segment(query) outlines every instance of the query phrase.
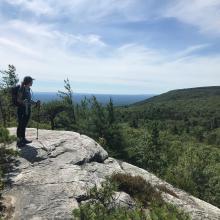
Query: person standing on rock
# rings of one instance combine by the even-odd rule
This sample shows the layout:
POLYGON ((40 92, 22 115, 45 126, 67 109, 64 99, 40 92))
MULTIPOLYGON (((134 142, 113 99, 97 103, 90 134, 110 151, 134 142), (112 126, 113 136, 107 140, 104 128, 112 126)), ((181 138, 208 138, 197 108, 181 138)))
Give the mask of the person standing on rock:
POLYGON ((31 112, 31 105, 36 105, 36 107, 40 107, 40 102, 39 100, 36 102, 32 100, 30 87, 33 85, 33 78, 29 76, 25 76, 27 77, 24 77, 23 81, 18 91, 17 98, 17 104, 18 102, 17 111, 17 118, 18 122, 17 131, 17 147, 20 148, 24 146, 24 145, 33 142, 26 139, 25 134, 27 125, 30 118, 31 112))

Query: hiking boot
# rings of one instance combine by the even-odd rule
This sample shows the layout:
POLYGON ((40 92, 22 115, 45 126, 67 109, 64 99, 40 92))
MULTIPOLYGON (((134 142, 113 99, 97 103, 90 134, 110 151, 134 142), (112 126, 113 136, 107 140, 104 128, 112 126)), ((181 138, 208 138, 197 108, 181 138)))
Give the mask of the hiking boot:
POLYGON ((26 145, 25 144, 22 140, 18 140, 16 145, 18 148, 22 148, 26 145))
POLYGON ((23 142, 25 144, 29 144, 33 142, 31 141, 30 141, 25 138, 24 137, 23 142))

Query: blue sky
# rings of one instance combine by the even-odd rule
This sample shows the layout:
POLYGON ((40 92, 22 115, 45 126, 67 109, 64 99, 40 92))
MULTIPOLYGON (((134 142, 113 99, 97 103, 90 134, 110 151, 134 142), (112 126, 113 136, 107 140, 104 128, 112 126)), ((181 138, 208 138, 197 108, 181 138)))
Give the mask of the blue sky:
POLYGON ((214 0, 88 0, 67 0, 63 1, 53 0, 0 0, 0 69, 7 69, 7 64, 15 64, 20 80, 26 75, 32 75, 36 80, 33 87, 33 91, 55 91, 62 90, 64 79, 69 78, 74 92, 118 94, 151 94, 162 93, 174 89, 187 88, 191 87, 220 85, 220 0, 214 0))

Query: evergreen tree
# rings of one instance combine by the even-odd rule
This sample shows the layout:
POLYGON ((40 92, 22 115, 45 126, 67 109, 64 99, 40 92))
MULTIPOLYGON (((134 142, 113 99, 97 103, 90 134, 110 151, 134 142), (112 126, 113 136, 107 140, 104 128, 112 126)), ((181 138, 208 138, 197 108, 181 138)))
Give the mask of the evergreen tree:
POLYGON ((93 137, 90 131, 91 125, 90 127, 91 117, 91 112, 89 108, 89 100, 85 97, 81 102, 80 104, 77 104, 76 109, 76 116, 77 130, 78 132, 86 134, 92 137, 93 137))
POLYGON ((73 93, 68 77, 65 81, 64 79, 64 87, 65 91, 58 91, 58 96, 60 96, 64 102, 65 102, 69 105, 73 105, 73 93))
POLYGON ((55 119, 57 115, 65 110, 65 106, 62 102, 56 100, 52 101, 51 101, 45 104, 44 103, 43 110, 45 114, 49 119, 51 124, 51 129, 54 130, 55 126, 55 119))
POLYGON ((17 84, 19 80, 17 75, 16 72, 16 68, 12 65, 8 65, 8 70, 0 71, 1 75, 0 84, 0 108, 1 114, 3 121, 4 126, 6 127, 8 121, 9 123, 12 115, 14 111, 12 110, 15 110, 10 107, 12 107, 11 98, 11 88, 17 84))
POLYGON ((157 147, 159 148, 159 135, 158 124, 155 122, 154 122, 151 129, 151 134, 152 144, 157 147))
POLYGON ((16 69, 15 66, 9 64, 8 66, 8 70, 0 71, 0 72, 2 75, 1 84, 1 88, 6 89, 10 88, 16 85, 18 82, 19 81, 18 76, 16 73, 16 69))
POLYGON ((150 127, 149 128, 145 133, 144 138, 142 138, 142 141, 138 142, 136 148, 135 146, 136 155, 136 159, 138 163, 138 165, 154 173, 160 175, 164 169, 163 167, 165 164, 165 160, 163 155, 162 146, 159 139, 159 134, 158 125, 155 121, 151 125, 147 125, 150 127))
POLYGON ((58 91, 58 96, 60 96, 63 101, 66 105, 66 109, 68 114, 68 117, 70 122, 75 124, 76 120, 74 104, 73 99, 73 93, 70 83, 69 79, 67 78, 68 79, 64 80, 64 87, 65 91, 58 91))
POLYGON ((106 129, 107 122, 106 117, 104 110, 104 109, 100 103, 97 100, 95 96, 93 96, 91 102, 91 126, 94 128, 92 129, 96 137, 97 138, 101 137, 103 138, 105 137, 106 129))
POLYGON ((111 97, 108 105, 107 105, 108 119, 109 125, 112 125, 115 121, 115 116, 113 103, 111 97))

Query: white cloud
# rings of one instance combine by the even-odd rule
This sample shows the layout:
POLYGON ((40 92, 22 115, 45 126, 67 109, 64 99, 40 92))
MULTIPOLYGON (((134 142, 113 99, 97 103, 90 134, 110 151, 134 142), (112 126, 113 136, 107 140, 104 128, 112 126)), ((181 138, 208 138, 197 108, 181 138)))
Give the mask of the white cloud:
POLYGON ((177 19, 182 22, 198 27, 201 32, 219 36, 220 34, 220 0, 174 0, 160 1, 160 2, 152 0, 78 0, 66 0, 64 1, 56 0, 3 0, 1 0, 17 7, 22 11, 26 10, 37 16, 43 15, 50 19, 60 20, 58 19, 64 18, 70 21, 74 24, 80 24, 84 23, 88 24, 93 22, 98 23, 139 21, 144 21, 167 17, 172 17, 177 19))
POLYGON ((103 0, 67 0, 63 1, 57 0, 11 0, 2 0, 10 4, 18 7, 22 10, 26 10, 31 12, 36 15, 42 15, 52 17, 59 17, 66 16, 75 23, 101 21, 103 21, 103 19, 111 17, 115 22, 117 19, 131 21, 143 20, 147 17, 151 17, 155 10, 148 10, 147 14, 145 10, 152 8, 154 0, 103 0))
POLYGON ((21 6, 21 8, 28 10, 38 15, 45 14, 47 14, 48 15, 53 13, 53 8, 49 5, 47 1, 41 0, 4 0, 8 3, 15 6, 21 6))
POLYGON ((43 54, 45 49, 49 48, 50 50, 54 47, 61 50, 73 51, 80 51, 81 53, 88 54, 92 52, 97 52, 100 50, 102 50, 108 46, 102 39, 101 36, 94 34, 83 35, 81 34, 72 34, 64 32, 57 30, 54 26, 50 25, 41 24, 35 23, 28 23, 23 21, 17 20, 13 20, 4 23, 0 27, 0 31, 2 34, 2 38, 10 40, 16 45, 18 41, 24 47, 29 47, 33 49, 33 51, 37 51, 43 54))
MULTIPOLYGON (((72 82, 85 83, 90 83, 102 85, 112 85, 112 93, 155 93, 164 92, 170 89, 220 84, 220 78, 219 74, 220 64, 220 56, 213 57, 196 55, 196 52, 208 46, 209 45, 193 45, 183 50, 170 55, 169 51, 165 51, 155 50, 136 43, 127 44, 117 48, 112 48, 104 43, 104 51, 108 49, 108 56, 97 56, 97 47, 102 50, 103 46, 99 36, 94 35, 88 36, 78 35, 80 36, 70 36, 66 33, 62 33, 48 26, 36 24, 30 24, 18 21, 8 22, 4 27, 4 37, 0 37, 0 51, 1 69, 5 69, 9 63, 15 65, 21 78, 26 74, 31 75, 39 81, 51 82, 43 90, 50 90, 51 83, 51 89, 55 89, 53 83, 62 83, 67 76, 72 82), (89 50, 89 56, 76 49, 70 50, 66 45, 79 44, 86 49, 88 44, 92 44, 89 50), (62 43, 66 39, 67 43, 62 43), (193 52, 194 56, 191 56, 193 52)), ((107 88, 101 89, 96 87, 93 92, 110 92, 107 88)), ((74 88, 75 91, 82 92, 80 88, 74 88)), ((83 92, 92 92, 90 88, 83 92)), ((56 88, 56 91, 61 88, 56 88)))
POLYGON ((33 50, 24 46, 23 46, 20 44, 16 42, 14 42, 8 39, 4 38, 1 38, 0 36, 0 45, 2 45, 4 49, 4 47, 5 47, 9 49, 9 50, 11 49, 16 51, 19 52, 29 55, 32 55, 30 56, 35 55, 33 56, 37 55, 33 50))
POLYGON ((170 4, 167 10, 163 13, 165 17, 172 17, 176 18, 181 21, 195 26, 199 28, 202 33, 220 36, 220 1, 218 0, 175 0, 170 2, 170 4))
POLYGON ((40 25, 36 23, 31 23, 16 19, 12 19, 14 20, 10 20, 5 24, 3 26, 3 23, 1 28, 6 27, 4 28, 7 32, 8 30, 15 31, 18 33, 23 33, 31 35, 35 35, 35 37, 42 37, 53 38, 54 36, 52 31, 50 31, 51 25, 45 25, 47 24, 40 25))
MULTIPOLYGON (((38 80, 48 82, 46 87, 36 86, 37 89, 46 90, 52 89, 56 91, 61 88, 55 87, 62 83, 64 78, 69 77, 72 82, 100 85, 100 87, 96 86, 93 91, 89 88, 83 92, 111 92, 109 88, 105 88, 101 85, 112 85, 111 93, 155 93, 164 92, 168 90, 186 87, 218 85, 220 82, 220 78, 218 70, 220 69, 220 55, 214 57, 209 55, 198 56, 198 52, 211 45, 204 43, 194 45, 190 45, 181 51, 172 52, 158 49, 153 49, 145 45, 141 45, 135 41, 116 47, 107 44, 100 35, 88 31, 87 34, 77 33, 73 26, 75 34, 72 32, 61 31, 56 24, 56 19, 65 17, 78 24, 85 22, 89 25, 94 21, 97 25, 101 22, 115 22, 144 20, 148 18, 154 18, 158 16, 157 9, 150 10, 154 4, 154 0, 92 0, 68 0, 63 1, 53 0, 34 0, 30 1, 26 0, 3 0, 21 9, 20 13, 26 10, 35 14, 27 23, 18 19, 2 22, 0 28, 0 69, 6 69, 9 63, 15 65, 21 78, 26 74, 31 75, 38 80), (41 16, 48 18, 40 20, 41 16)), ((203 0, 187 0, 183 1, 179 0, 175 0, 166 12, 160 16, 179 18, 179 20, 199 27, 201 31, 216 34, 220 33, 219 23, 220 19, 218 1, 211 0, 207 1, 203 0)), ((73 89, 82 93, 82 87, 73 89)))

